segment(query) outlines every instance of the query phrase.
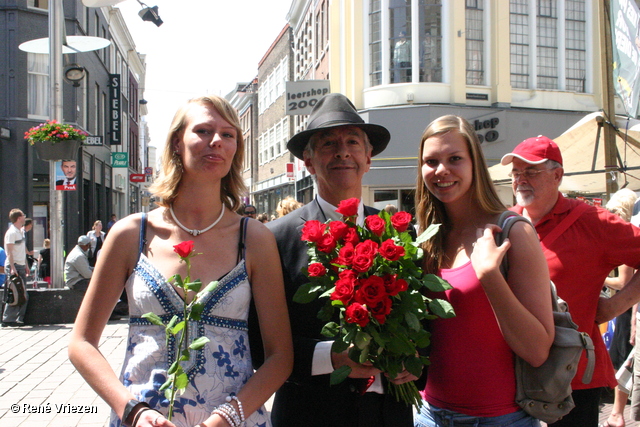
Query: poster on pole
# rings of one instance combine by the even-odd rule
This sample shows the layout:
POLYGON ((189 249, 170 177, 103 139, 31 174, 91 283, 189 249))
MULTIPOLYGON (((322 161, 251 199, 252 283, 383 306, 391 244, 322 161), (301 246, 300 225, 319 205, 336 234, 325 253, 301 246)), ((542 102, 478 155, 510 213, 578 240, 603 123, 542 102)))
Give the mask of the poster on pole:
POLYGON ((62 161, 55 161, 56 175, 55 189, 63 191, 76 191, 77 169, 77 165, 75 160, 60 160, 62 161))
POLYGON ((639 9, 634 0, 611 0, 611 18, 613 57, 613 71, 614 85, 616 92, 622 101, 628 116, 633 117, 637 116, 640 93, 640 14, 639 9))

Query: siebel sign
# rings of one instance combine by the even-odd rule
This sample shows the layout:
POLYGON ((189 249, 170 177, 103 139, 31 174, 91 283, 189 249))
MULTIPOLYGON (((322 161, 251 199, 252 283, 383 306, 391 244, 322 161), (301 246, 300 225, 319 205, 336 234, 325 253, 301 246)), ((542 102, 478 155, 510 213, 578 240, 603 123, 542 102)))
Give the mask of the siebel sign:
POLYGON ((132 174, 134 173, 130 174, 130 182, 144 182, 146 178, 145 175, 146 174, 132 174))
POLYGON ((310 114, 313 108, 322 96, 330 93, 330 84, 329 80, 303 80, 294 82, 286 82, 286 115, 297 115, 310 114))

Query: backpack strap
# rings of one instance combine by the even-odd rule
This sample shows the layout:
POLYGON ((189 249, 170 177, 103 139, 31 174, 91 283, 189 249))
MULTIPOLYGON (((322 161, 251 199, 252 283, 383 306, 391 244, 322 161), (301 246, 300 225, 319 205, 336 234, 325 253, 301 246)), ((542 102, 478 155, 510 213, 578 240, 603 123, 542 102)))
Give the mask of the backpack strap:
POLYGON ((237 262, 239 263, 242 259, 245 259, 246 253, 246 245, 245 243, 247 226, 249 217, 241 217, 240 231, 239 242, 237 262))
POLYGON ((574 207, 568 215, 546 236, 542 239, 543 249, 547 248, 565 231, 577 220, 580 215, 586 211, 590 207, 585 203, 580 203, 574 207))
POLYGON ((139 240, 139 247, 138 260, 145 249, 147 242, 146 237, 147 217, 145 212, 142 212, 141 219, 140 229, 139 240))

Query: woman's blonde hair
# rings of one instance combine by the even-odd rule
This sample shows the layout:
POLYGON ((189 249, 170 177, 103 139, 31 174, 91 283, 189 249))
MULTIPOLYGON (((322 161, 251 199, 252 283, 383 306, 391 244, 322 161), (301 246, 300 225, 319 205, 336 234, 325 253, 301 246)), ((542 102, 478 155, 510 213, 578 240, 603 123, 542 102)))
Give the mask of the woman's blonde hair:
POLYGON ((278 214, 278 217, 282 217, 295 210, 302 207, 302 204, 290 196, 286 197, 279 202, 276 210, 278 214))
POLYGON ((614 193, 605 206, 607 210, 619 216, 624 220, 628 222, 630 221, 633 214, 634 205, 638 197, 635 192, 627 188, 623 188, 614 193))
POLYGON ((102 224, 101 220, 96 220, 93 225, 92 228, 92 230, 95 230, 96 226, 96 225, 100 224, 101 226, 102 224))
POLYGON ((212 107, 230 124, 236 129, 237 139, 237 149, 229 173, 222 179, 221 188, 221 200, 229 209, 235 211, 241 206, 241 195, 247 191, 241 173, 243 167, 244 149, 244 139, 238 116, 235 110, 228 101, 223 98, 213 95, 206 95, 189 100, 186 104, 179 108, 174 117, 161 155, 161 169, 159 175, 150 187, 150 192, 158 199, 156 203, 161 206, 166 207, 170 206, 176 198, 183 173, 182 160, 175 150, 172 143, 174 137, 181 138, 187 124, 187 113, 194 104, 212 107))
POLYGON ((473 179, 470 190, 473 194, 473 198, 481 209, 490 214, 497 214, 507 210, 499 198, 492 182, 476 132, 466 119, 453 115, 447 115, 438 118, 431 122, 424 131, 420 142, 418 162, 418 172, 415 197, 416 217, 420 230, 424 231, 431 224, 442 224, 440 231, 422 246, 426 253, 425 260, 426 271, 430 273, 436 273, 440 268, 444 254, 444 242, 450 226, 443 203, 431 194, 427 188, 422 176, 423 156, 424 143, 428 138, 454 131, 458 132, 466 142, 471 157, 473 168, 473 179))

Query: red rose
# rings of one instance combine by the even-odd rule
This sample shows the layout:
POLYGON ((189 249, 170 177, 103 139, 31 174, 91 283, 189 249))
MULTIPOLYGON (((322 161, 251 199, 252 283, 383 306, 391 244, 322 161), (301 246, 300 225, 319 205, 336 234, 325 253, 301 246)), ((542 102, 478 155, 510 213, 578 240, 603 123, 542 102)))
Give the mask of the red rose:
POLYGON ((402 232, 406 231, 411 221, 412 217, 409 213, 402 211, 395 213, 391 218, 391 222, 393 226, 398 232, 402 232))
POLYGON ((331 221, 329 224, 329 229, 331 233, 335 238, 337 240, 339 240, 343 238, 349 228, 349 226, 345 223, 341 221, 331 221))
POLYGON ((355 295, 356 301, 362 304, 365 304, 370 307, 376 304, 387 296, 384 282, 382 277, 373 275, 365 279, 360 279, 360 285, 355 295))
POLYGON ((366 240, 356 245, 355 249, 356 255, 366 255, 374 258, 378 251, 378 244, 371 240, 366 240))
POLYGON ((346 308, 345 315, 345 320, 350 323, 357 323, 361 327, 365 327, 369 322, 369 313, 366 307, 356 302, 350 305, 346 308))
POLYGON ((326 269, 322 263, 320 263, 316 262, 309 265, 308 270, 308 272, 309 276, 314 277, 320 277, 325 275, 326 273, 326 269))
POLYGON ((330 234, 323 234, 320 239, 316 242, 317 244, 317 248, 320 252, 328 253, 332 252, 335 248, 337 243, 335 238, 330 234))
POLYGON ((388 239, 382 243, 379 249, 379 253, 385 258, 391 261, 396 261, 401 257, 405 255, 405 251, 404 247, 396 245, 392 239, 388 239))
POLYGON ((382 235, 385 229, 385 221, 377 215, 371 215, 365 218, 365 224, 369 230, 378 236, 382 235))
POLYGON ((373 257, 365 254, 359 254, 361 255, 356 254, 352 260, 352 266, 353 270, 359 273, 363 273, 369 270, 373 264, 373 257))
POLYGON ((356 229, 352 228, 348 228, 342 240, 346 243, 350 243, 355 246, 356 245, 360 242, 360 240, 357 232, 356 229))
POLYGON ((338 275, 340 279, 349 280, 353 282, 355 287, 355 283, 357 279, 357 273, 352 270, 342 270, 338 275))
POLYGON ((357 214, 360 201, 356 198, 349 198, 351 199, 342 200, 339 205, 336 211, 344 216, 342 217, 349 217, 356 216, 357 214))
POLYGON ((340 300, 345 306, 350 303, 354 296, 354 281, 347 279, 338 279, 335 284, 335 289, 329 298, 332 300, 340 300))
POLYGON ((384 298, 376 304, 371 306, 371 312, 373 316, 381 325, 385 323, 388 315, 390 314, 392 306, 392 301, 390 297, 384 298))
POLYGON ((301 240, 313 242, 317 242, 323 235, 326 227, 327 226, 319 221, 315 220, 310 220, 305 223, 302 231, 302 235, 301 240))
POLYGON ((397 274, 386 274, 383 278, 386 291, 390 296, 394 296, 401 292, 407 291, 408 287, 408 283, 403 279, 397 279, 397 274))
POLYGON ((180 258, 184 259, 188 257, 194 249, 194 242, 192 241, 185 241, 174 246, 174 252, 178 254, 180 258))
POLYGON ((347 266, 350 266, 353 259, 354 253, 354 246, 350 243, 346 243, 339 251, 338 262, 336 263, 347 266))

